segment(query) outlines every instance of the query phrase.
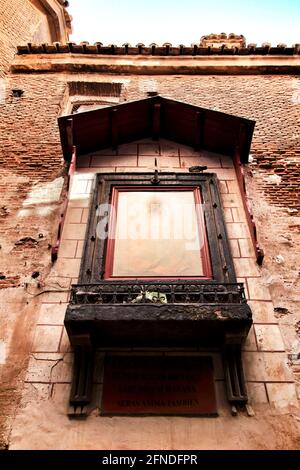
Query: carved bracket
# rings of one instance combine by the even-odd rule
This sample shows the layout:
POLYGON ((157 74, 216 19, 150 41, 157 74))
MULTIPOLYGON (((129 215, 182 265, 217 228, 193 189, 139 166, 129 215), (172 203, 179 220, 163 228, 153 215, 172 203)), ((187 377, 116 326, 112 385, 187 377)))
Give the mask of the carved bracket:
POLYGON ((244 172, 240 158, 240 141, 244 141, 243 140, 245 133, 244 127, 241 125, 238 142, 233 160, 236 172, 239 187, 241 192, 243 203, 244 209, 246 214, 246 218, 250 232, 252 243, 255 251, 257 264, 262 265, 264 257, 264 252, 262 248, 258 245, 256 226, 253 216, 251 205, 246 189, 245 181, 244 172))

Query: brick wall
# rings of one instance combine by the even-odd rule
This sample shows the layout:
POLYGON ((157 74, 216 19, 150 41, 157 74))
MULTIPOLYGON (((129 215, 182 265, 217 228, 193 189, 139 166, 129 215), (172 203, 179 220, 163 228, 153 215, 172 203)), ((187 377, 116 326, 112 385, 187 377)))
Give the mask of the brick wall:
MULTIPOLYGON (((154 89, 163 96, 174 98, 197 105, 256 120, 256 124, 251 152, 254 158, 254 170, 265 176, 272 174, 279 176, 274 180, 262 179, 261 185, 267 197, 273 203, 299 209, 299 201, 295 192, 296 180, 299 174, 300 148, 300 124, 298 118, 300 103, 294 91, 300 86, 300 81, 294 77, 284 76, 243 76, 225 77, 217 76, 190 76, 162 77, 124 77, 123 98, 130 100, 145 97, 146 91, 154 89)), ((12 81, 8 83, 8 96, 12 88, 25 89, 22 99, 8 99, 9 108, 5 110, 8 121, 3 122, 3 127, 16 125, 20 135, 19 141, 24 143, 29 125, 20 127, 20 121, 29 118, 26 122, 31 124, 33 134, 39 133, 36 146, 40 146, 40 155, 44 156, 51 151, 42 171, 46 174, 50 164, 52 169, 60 166, 58 133, 55 127, 55 118, 59 111, 66 78, 58 75, 33 74, 25 75, 12 75, 12 81), (11 117, 14 110, 15 116, 11 117)), ((8 164, 12 159, 21 156, 20 164, 35 166, 37 162, 26 162, 26 151, 22 152, 22 146, 15 144, 10 148, 6 148, 3 157, 8 164)), ((116 78, 111 76, 93 77, 84 76, 86 81, 115 82, 116 78)), ((79 75, 77 80, 73 76, 69 76, 70 81, 82 82, 83 76, 79 75)), ((15 127, 10 127, 15 133, 15 127)), ((123 82, 119 76, 117 80, 123 82)))
MULTIPOLYGON (((292 447, 296 445, 295 436, 284 414, 297 406, 297 398, 291 372, 287 366, 287 356, 278 323, 273 313, 273 305, 268 289, 264 286, 251 243, 235 172, 231 158, 208 152, 196 152, 191 148, 162 140, 158 143, 147 140, 120 146, 117 152, 110 149, 94 152, 79 159, 77 169, 71 183, 70 198, 58 259, 49 275, 47 282, 61 286, 60 292, 42 292, 29 365, 25 380, 23 402, 13 426, 10 442, 11 449, 29 448, 33 449, 78 448, 156 448, 173 449, 182 445, 186 448, 253 448, 292 447), (94 379, 94 397, 91 409, 95 411, 87 418, 86 426, 69 425, 71 433, 67 439, 59 432, 69 424, 66 414, 71 381, 73 356, 63 322, 70 284, 77 282, 85 235, 90 197, 92 193, 92 181, 96 172, 134 172, 153 171, 155 157, 159 168, 165 171, 187 171, 188 167, 195 165, 208 165, 208 171, 216 173, 218 177, 230 244, 238 281, 245 284, 247 297, 253 310, 254 324, 244 346, 243 351, 250 402, 259 415, 254 421, 243 422, 243 415, 237 418, 239 425, 239 443, 234 436, 236 431, 225 396, 224 373, 220 353, 214 350, 205 353, 213 357, 215 373, 215 385, 219 415, 218 422, 219 428, 212 432, 214 426, 210 420, 193 419, 193 435, 185 436, 185 428, 191 423, 189 418, 167 418, 169 429, 166 428, 166 418, 162 417, 148 419, 142 422, 136 417, 134 427, 130 426, 131 418, 122 417, 122 425, 118 418, 98 417, 96 410, 100 407, 103 381, 103 351, 97 351, 94 379), (259 442, 263 426, 270 430, 263 442, 259 442), (279 409, 286 410, 280 417, 282 429, 279 429, 276 415, 279 409), (25 425, 33 431, 28 435, 22 433, 25 425), (76 439, 72 433, 76 427, 78 434, 76 439), (120 426, 127 430, 120 434, 120 426), (161 435, 157 435, 157 428, 161 429, 161 435), (31 414, 34 406, 35 414, 31 414)), ((141 350, 126 350, 113 350, 115 354, 141 354, 141 350)), ((191 348, 187 354, 202 355, 201 349, 191 348)), ((171 354, 175 352, 157 349, 155 355, 171 354)))

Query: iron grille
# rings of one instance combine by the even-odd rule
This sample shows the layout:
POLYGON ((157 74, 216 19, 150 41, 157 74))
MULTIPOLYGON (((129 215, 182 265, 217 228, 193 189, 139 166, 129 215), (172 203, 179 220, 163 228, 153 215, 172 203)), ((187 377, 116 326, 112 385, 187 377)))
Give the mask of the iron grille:
POLYGON ((135 280, 133 281, 103 281, 92 284, 78 284, 72 286, 71 297, 70 304, 114 304, 147 303, 155 302, 169 304, 239 304, 246 303, 244 288, 243 283, 216 283, 190 280, 180 281, 153 281, 135 280))

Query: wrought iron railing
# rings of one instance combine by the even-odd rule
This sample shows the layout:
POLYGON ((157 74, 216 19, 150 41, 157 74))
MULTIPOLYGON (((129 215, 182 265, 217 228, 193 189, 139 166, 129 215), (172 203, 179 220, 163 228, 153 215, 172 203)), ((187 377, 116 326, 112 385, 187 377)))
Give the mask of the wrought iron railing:
POLYGON ((71 304, 119 304, 150 303, 173 304, 239 304, 246 302, 243 283, 223 283, 207 282, 199 280, 194 280, 174 281, 170 280, 164 281, 134 280, 126 281, 103 281, 93 284, 78 284, 72 286, 71 296, 70 300, 71 304))

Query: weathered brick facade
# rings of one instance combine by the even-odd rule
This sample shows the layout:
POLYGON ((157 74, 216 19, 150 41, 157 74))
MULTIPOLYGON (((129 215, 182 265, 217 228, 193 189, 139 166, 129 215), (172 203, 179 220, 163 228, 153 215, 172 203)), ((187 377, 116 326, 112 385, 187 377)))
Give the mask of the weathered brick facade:
MULTIPOLYGON (((40 20, 30 1, 4 2, 6 25, 1 39, 5 45, 0 60, 1 70, 7 73, 5 102, 1 105, 0 139, 1 143, 0 222, 0 319, 2 327, 0 364, 1 384, 0 413, 1 445, 16 448, 87 448, 89 442, 89 448, 116 448, 121 442, 122 448, 173 448, 183 441, 183 447, 197 448, 199 431, 204 429, 207 437, 203 448, 293 448, 299 446, 297 422, 292 416, 298 413, 294 384, 299 378, 300 345, 299 334, 299 267, 297 263, 297 251, 300 245, 299 223, 300 103, 299 95, 300 81, 297 75, 181 75, 103 74, 84 67, 85 58, 81 57, 80 72, 50 71, 53 56, 40 56, 39 67, 44 66, 44 73, 37 73, 32 55, 32 70, 28 73, 28 56, 24 55, 24 70, 19 56, 12 71, 8 72, 17 44, 32 40, 40 20), (256 124, 251 153, 253 160, 247 167, 247 189, 252 202, 259 242, 266 254, 262 269, 255 265, 248 238, 239 235, 244 219, 239 219, 239 196, 232 167, 226 160, 215 168, 213 156, 205 156, 222 183, 225 217, 228 223, 233 255, 238 276, 245 284, 255 320, 244 351, 249 389, 256 417, 238 416, 237 423, 233 422, 223 401, 221 365, 219 366, 220 434, 215 435, 215 425, 205 419, 199 424, 184 421, 178 428, 175 419, 160 418, 158 435, 156 418, 130 420, 112 419, 110 428, 102 417, 100 425, 94 411, 82 429, 80 422, 69 421, 66 416, 72 357, 68 339, 62 325, 70 283, 77 279, 85 228, 90 181, 94 172, 124 170, 140 171, 153 166, 153 156, 141 155, 139 164, 133 162, 130 154, 90 156, 82 160, 73 190, 84 199, 76 198, 70 206, 59 258, 56 264, 51 264, 50 249, 56 237, 61 205, 66 193, 66 175, 56 117, 66 112, 69 100, 69 82, 84 82, 121 83, 120 102, 143 98, 150 89, 163 96, 255 120, 256 124), (24 93, 19 97, 13 96, 12 89, 20 89, 24 93), (90 433, 95 437, 93 441, 87 441, 90 433), (47 422, 46 431, 41 425, 47 422)), ((166 154, 162 166, 185 169, 184 162, 166 154)), ((186 157, 198 160, 199 155, 186 157)))
MULTIPOLYGON (((2 76, 8 69, 16 52, 16 46, 21 43, 31 41, 38 26, 41 20, 39 13, 29 0, 16 0, 12 1, 8 0, 4 0, 1 2, 0 37, 1 53, 0 62, 0 72, 2 76)), ((47 40, 47 35, 44 39, 47 40)))
POLYGON ((0 62, 0 78, 7 72, 15 54, 17 46, 21 44, 58 41, 67 41, 67 35, 70 29, 70 19, 63 8, 63 2, 58 0, 2 0, 0 8, 0 45, 1 49, 0 62))

